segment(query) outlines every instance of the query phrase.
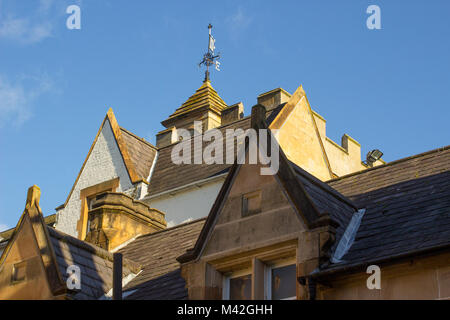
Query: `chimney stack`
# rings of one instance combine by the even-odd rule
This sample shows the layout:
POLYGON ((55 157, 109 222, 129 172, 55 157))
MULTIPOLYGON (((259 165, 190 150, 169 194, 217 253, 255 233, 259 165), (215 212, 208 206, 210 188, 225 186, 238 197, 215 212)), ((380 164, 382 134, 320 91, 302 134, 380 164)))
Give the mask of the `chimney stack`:
POLYGON ((265 122, 266 118, 266 109, 263 105, 259 104, 256 105, 252 107, 251 116, 251 127, 256 130, 261 129, 263 129, 267 127, 265 122))
POLYGON ((258 105, 259 104, 261 104, 265 106, 267 110, 273 109, 281 104, 288 102, 288 101, 291 96, 288 92, 281 88, 277 88, 268 92, 260 94, 257 98, 258 105))

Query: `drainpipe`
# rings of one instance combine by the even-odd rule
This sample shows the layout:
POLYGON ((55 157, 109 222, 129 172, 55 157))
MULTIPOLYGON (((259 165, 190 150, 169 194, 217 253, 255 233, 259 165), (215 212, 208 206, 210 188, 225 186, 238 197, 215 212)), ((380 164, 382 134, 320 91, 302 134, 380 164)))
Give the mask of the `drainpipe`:
POLYGON ((308 277, 302 276, 297 278, 298 282, 308 290, 309 300, 315 300, 316 298, 316 294, 317 284, 315 280, 311 277, 308 277))
POLYGON ((120 253, 114 253, 113 256, 113 300, 122 300, 122 254, 120 253))
POLYGON ((309 276, 308 281, 309 299, 311 300, 315 300, 316 298, 316 289, 317 287, 316 282, 311 276, 310 278, 309 276))

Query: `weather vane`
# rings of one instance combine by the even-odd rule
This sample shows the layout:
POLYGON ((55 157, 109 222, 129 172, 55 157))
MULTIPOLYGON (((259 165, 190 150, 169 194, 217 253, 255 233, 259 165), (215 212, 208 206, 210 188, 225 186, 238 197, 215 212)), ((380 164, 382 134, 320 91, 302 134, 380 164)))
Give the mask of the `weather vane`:
POLYGON ((209 39, 208 50, 206 54, 204 54, 203 59, 199 64, 199 66, 204 65, 206 66, 205 79, 204 81, 209 81, 209 67, 213 65, 215 65, 215 70, 220 71, 219 66, 220 68, 220 61, 216 61, 220 59, 220 52, 216 55, 214 51, 215 49, 215 40, 211 33, 212 25, 210 24, 208 25, 209 33, 209 39))

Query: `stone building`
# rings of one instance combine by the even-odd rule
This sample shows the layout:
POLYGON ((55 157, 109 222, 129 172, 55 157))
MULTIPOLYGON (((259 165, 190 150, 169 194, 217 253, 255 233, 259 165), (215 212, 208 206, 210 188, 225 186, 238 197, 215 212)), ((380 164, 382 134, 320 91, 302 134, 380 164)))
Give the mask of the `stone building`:
MULTIPOLYGON (((56 214, 45 217, 40 213, 37 187, 30 188, 26 208, 16 228, 0 234, 3 251, 0 261, 0 298, 49 299, 110 299, 112 284, 112 253, 123 253, 123 298, 130 299, 381 299, 421 298, 442 299, 450 297, 450 190, 449 185, 450 147, 445 147, 389 163, 380 159, 369 164, 362 161, 360 144, 346 134, 339 145, 326 136, 326 120, 312 109, 301 85, 292 95, 280 88, 259 95, 250 116, 244 116, 243 103, 225 104, 207 79, 196 92, 161 124, 166 128, 157 134, 155 146, 119 126, 111 109, 106 115, 75 181, 64 203, 56 209, 56 214), (279 170, 274 176, 260 175, 261 164, 175 164, 171 159, 172 150, 180 143, 180 128, 195 132, 194 121, 199 121, 204 132, 214 128, 224 133, 227 129, 267 129, 273 132, 279 145, 279 170), (368 265, 375 265, 381 269, 381 289, 369 289, 366 284, 368 265), (81 289, 67 289, 69 265, 78 265, 81 270, 81 289), (38 285, 45 287, 42 292, 28 290, 38 285), (88 279, 86 289, 83 279, 88 279)), ((235 151, 246 146, 237 144, 235 151)))

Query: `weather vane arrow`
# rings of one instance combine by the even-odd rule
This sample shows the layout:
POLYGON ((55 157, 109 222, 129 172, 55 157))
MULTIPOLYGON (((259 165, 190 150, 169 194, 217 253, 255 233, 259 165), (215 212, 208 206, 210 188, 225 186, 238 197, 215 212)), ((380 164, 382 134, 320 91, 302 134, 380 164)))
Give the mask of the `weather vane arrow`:
POLYGON ((208 49, 207 53, 204 54, 203 59, 199 64, 199 66, 204 65, 206 66, 205 78, 204 82, 209 81, 209 67, 213 65, 215 65, 215 69, 220 72, 220 62, 218 61, 220 58, 220 53, 215 54, 215 40, 211 33, 212 27, 211 23, 208 25, 209 33, 209 38, 208 49))

